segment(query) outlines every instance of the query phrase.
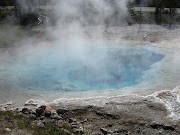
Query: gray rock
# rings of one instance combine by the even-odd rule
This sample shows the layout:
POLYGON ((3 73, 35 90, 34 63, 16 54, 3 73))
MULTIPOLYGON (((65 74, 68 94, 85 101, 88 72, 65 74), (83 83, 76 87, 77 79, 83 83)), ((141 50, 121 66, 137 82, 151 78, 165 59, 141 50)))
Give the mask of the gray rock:
POLYGON ((36 119, 36 115, 32 114, 30 114, 29 118, 30 116, 30 118, 35 120, 36 119))
POLYGON ((150 126, 154 129, 157 129, 161 127, 162 125, 157 123, 154 121, 153 121, 150 126))
POLYGON ((77 122, 77 120, 72 118, 69 118, 69 123, 77 122))
POLYGON ((45 127, 44 123, 41 121, 37 121, 37 122, 36 126, 39 127, 45 127))
POLYGON ((62 109, 58 109, 56 112, 59 114, 64 114, 68 112, 70 110, 68 109, 64 108, 62 109))
POLYGON ((5 128, 6 133, 7 132, 11 132, 12 130, 9 128, 5 128))
POLYGON ((76 125, 71 125, 71 128, 75 129, 79 127, 76 125))
POLYGON ((38 119, 43 120, 44 120, 44 116, 42 116, 38 119))
POLYGON ((43 106, 38 107, 44 110, 45 111, 46 110, 46 106, 45 105, 41 105, 43 106))
POLYGON ((46 120, 42 120, 41 122, 45 125, 47 123, 46 120))
POLYGON ((37 121, 36 120, 31 122, 31 126, 36 126, 37 125, 37 121))
POLYGON ((32 111, 34 110, 29 110, 29 114, 33 114, 36 115, 36 112, 32 111))
POLYGON ((106 126, 111 127, 113 126, 113 124, 109 124, 106 126))
POLYGON ((63 118, 59 116, 54 117, 55 120, 63 120, 63 118))
POLYGON ((22 113, 26 114, 30 114, 29 113, 30 110, 27 108, 23 108, 22 111, 22 113))
POLYGON ((84 131, 82 129, 78 128, 77 128, 73 130, 76 134, 80 134, 80 135, 84 134, 84 131))
POLYGON ((56 122, 55 119, 53 119, 49 122, 53 123, 56 122))
POLYGON ((45 117, 49 117, 47 118, 51 117, 51 111, 45 111, 45 117))
POLYGON ((163 125, 163 129, 165 130, 169 130, 174 131, 176 129, 170 125, 163 125))
POLYGON ((100 131, 105 135, 109 134, 108 133, 108 130, 104 128, 101 128, 100 131))
POLYGON ((63 118, 62 117, 57 115, 58 114, 53 114, 55 115, 51 115, 50 118, 56 120, 63 120, 63 118))
POLYGON ((88 120, 89 119, 84 119, 83 123, 84 122, 87 122, 88 120))
POLYGON ((36 116, 39 117, 43 115, 44 115, 44 109, 40 108, 36 109, 36 116))

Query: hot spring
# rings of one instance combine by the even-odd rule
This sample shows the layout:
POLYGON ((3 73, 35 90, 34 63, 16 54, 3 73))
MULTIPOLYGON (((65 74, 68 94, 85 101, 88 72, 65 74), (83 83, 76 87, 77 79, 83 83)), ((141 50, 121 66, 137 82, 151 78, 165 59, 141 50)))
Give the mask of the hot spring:
POLYGON ((20 90, 34 92, 38 91, 43 92, 51 91, 49 92, 67 93, 84 92, 88 92, 110 90, 115 91, 122 88, 135 86, 143 81, 143 76, 145 72, 151 69, 153 64, 157 63, 162 60, 165 56, 157 51, 153 51, 142 47, 132 46, 100 45, 95 44, 93 45, 78 45, 73 47, 68 45, 59 45, 53 44, 51 45, 43 45, 32 47, 34 46, 23 48, 18 48, 9 51, 5 53, 1 54, 0 61, 2 63, 0 66, 0 89, 7 89, 20 90))

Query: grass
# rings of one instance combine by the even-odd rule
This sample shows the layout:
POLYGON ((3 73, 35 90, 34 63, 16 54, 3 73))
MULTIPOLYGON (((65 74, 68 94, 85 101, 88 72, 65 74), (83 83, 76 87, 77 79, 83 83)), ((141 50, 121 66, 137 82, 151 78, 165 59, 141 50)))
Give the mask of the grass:
POLYGON ((14 14, 14 9, 1 9, 0 12, 0 18, 1 20, 4 19, 8 16, 10 16, 14 14))
POLYGON ((25 117, 21 114, 15 114, 10 111, 7 111, 3 112, 5 111, 0 111, 0 116, 1 120, 4 116, 7 116, 11 119, 21 119, 25 117))
MULTIPOLYGON (((60 129, 53 125, 46 125, 44 128, 40 128, 36 127, 32 130, 35 130, 33 131, 33 135, 60 135, 60 133, 62 133, 60 129)), ((64 135, 63 133, 62 135, 64 135)))
MULTIPOLYGON (((19 130, 26 131, 32 133, 32 135, 65 135, 72 134, 73 132, 73 131, 69 125, 70 124, 68 124, 64 122, 59 128, 55 123, 47 122, 44 127, 32 126, 31 124, 33 121, 34 120, 28 117, 30 116, 8 111, 0 111, 0 134, 6 134, 5 128, 10 128, 12 130, 19 130)), ((76 135, 75 132, 74 134, 76 135)))

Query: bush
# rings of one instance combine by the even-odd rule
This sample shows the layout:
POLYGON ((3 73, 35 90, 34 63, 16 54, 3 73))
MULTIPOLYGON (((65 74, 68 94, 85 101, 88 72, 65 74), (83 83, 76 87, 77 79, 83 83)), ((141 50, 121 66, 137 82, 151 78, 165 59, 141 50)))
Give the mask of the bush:
POLYGON ((36 13, 27 13, 20 16, 20 25, 24 26, 28 26, 29 25, 30 26, 37 25, 39 21, 38 20, 38 16, 40 16, 36 13))

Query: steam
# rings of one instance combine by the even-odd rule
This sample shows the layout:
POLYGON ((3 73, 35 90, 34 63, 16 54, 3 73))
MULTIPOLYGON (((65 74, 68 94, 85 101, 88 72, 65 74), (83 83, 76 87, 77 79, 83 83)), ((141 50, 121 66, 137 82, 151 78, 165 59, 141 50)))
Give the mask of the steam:
MULTIPOLYGON (((94 70, 94 74, 102 71, 106 73, 104 66, 108 65, 108 59, 106 59, 108 54, 107 50, 102 48, 106 47, 105 44, 106 44, 103 37, 104 32, 108 27, 113 26, 119 26, 126 23, 127 11, 127 0, 85 0, 87 1, 81 0, 55 0, 50 4, 54 6, 53 7, 51 16, 55 17, 56 22, 55 26, 47 27, 47 35, 55 41, 51 44, 56 44, 56 49, 60 50, 57 57, 61 57, 63 52, 67 58, 71 58, 79 63, 81 63, 90 70, 94 70), (104 30, 98 31, 99 26, 104 30), (98 64, 104 62, 104 65, 98 64), (92 29, 92 33, 88 31, 92 29)), ((21 7, 21 11, 26 13, 29 12, 35 12, 36 7, 38 7, 38 1, 34 1, 30 3, 30 1, 26 0, 17 0, 21 7)), ((41 47, 43 51, 43 46, 41 46, 41 47)), ((49 56, 44 56, 47 57, 49 56)))
MULTIPOLYGON (((104 30, 111 26, 118 26, 126 23, 127 7, 126 9, 127 0, 59 0, 54 0, 52 3, 53 7, 51 17, 55 18, 55 25, 50 26, 50 24, 45 28, 47 37, 53 40, 50 47, 44 44, 40 44, 33 37, 17 43, 18 47, 14 50, 6 54, 7 56, 7 68, 11 75, 7 75, 4 79, 5 82, 8 82, 5 87, 11 89, 12 85, 14 89, 25 88, 25 87, 29 90, 34 88, 27 88, 32 85, 41 84, 37 81, 33 81, 39 78, 43 83, 43 88, 49 85, 48 82, 53 82, 53 80, 47 76, 57 76, 55 71, 49 69, 55 68, 59 71, 58 67, 63 70, 62 66, 69 66, 69 62, 71 62, 71 68, 73 65, 78 68, 78 65, 83 65, 82 71, 73 70, 74 76, 79 76, 75 73, 82 72, 83 79, 86 79, 86 73, 91 72, 90 77, 95 76, 100 80, 108 78, 116 77, 107 71, 112 68, 108 65, 111 58, 107 59, 108 51, 105 47, 104 34, 104 30), (51 68, 42 67, 47 64, 51 68), (40 62, 44 62, 45 64, 39 65, 40 62), (33 46, 28 46, 30 44, 33 46), (42 78, 47 77, 47 79, 42 78)), ((37 13, 37 8, 39 5, 38 1, 34 0, 32 4, 32 0, 17 0, 20 6, 21 12, 22 14, 31 13, 37 13)), ((61 84, 56 80, 59 86, 61 84)), ((61 88, 66 90, 67 88, 61 88)))
POLYGON ((39 5, 39 4, 38 0, 16 0, 18 4, 20 7, 21 13, 31 13, 36 11, 39 5))
POLYGON ((54 14, 57 20, 57 27, 58 25, 61 31, 64 27, 68 32, 69 28, 68 30, 69 26, 71 31, 77 30, 75 31, 80 30, 77 28, 81 28, 85 26, 89 26, 108 25, 120 25, 123 23, 125 23, 127 14, 127 10, 126 6, 127 2, 126 0, 120 0, 122 1, 116 0, 111 1, 109 0, 85 0, 87 1, 81 0, 75 0, 77 1, 71 0, 58 0, 57 2, 56 0, 56 5, 54 10, 54 14))

